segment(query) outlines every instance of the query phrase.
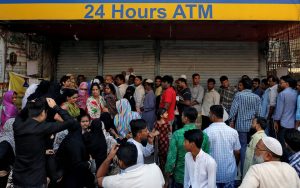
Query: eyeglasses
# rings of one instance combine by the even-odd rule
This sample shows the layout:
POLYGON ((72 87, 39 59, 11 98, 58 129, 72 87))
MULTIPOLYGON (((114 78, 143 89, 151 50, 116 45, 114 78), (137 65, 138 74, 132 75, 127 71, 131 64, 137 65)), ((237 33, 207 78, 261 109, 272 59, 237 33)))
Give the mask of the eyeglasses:
POLYGON ((255 150, 264 151, 268 151, 270 150, 258 148, 256 145, 255 150))
POLYGON ((83 88, 79 89, 82 90, 87 90, 89 89, 83 88))

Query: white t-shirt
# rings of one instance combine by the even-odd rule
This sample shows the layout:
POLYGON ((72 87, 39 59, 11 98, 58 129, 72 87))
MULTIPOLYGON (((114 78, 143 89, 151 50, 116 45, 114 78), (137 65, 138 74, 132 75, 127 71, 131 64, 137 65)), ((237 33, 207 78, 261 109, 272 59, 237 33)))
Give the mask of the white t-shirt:
POLYGON ((156 164, 147 164, 149 165, 142 164, 138 164, 133 166, 126 169, 125 169, 124 173, 116 175, 104 177, 102 185, 105 188, 162 188, 165 183, 164 178, 160 169, 156 164))
POLYGON ((154 148, 152 144, 147 143, 146 147, 145 147, 140 143, 136 141, 132 138, 129 138, 127 142, 133 143, 137 148, 138 153, 137 164, 144 164, 144 157, 148 157, 149 156, 154 152, 154 148))

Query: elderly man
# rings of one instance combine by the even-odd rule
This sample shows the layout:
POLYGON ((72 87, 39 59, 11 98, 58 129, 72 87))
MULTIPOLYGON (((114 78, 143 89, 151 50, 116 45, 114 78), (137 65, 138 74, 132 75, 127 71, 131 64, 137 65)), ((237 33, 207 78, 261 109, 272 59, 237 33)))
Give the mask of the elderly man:
POLYGON ((273 187, 300 188, 300 182, 299 178, 295 169, 288 164, 280 161, 280 157, 283 153, 282 147, 279 141, 271 137, 263 137, 256 146, 254 160, 257 164, 252 166, 247 173, 240 187, 241 188, 268 188, 273 187))

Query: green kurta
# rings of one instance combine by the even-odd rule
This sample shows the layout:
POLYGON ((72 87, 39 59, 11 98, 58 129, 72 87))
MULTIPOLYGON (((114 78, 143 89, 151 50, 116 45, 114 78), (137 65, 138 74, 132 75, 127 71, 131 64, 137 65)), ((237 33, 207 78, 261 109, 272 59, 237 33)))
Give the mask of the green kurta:
MULTIPOLYGON (((184 171, 185 157, 186 151, 184 147, 184 133, 189 130, 194 129, 196 129, 196 125, 193 123, 189 124, 187 124, 182 128, 174 132, 171 139, 165 169, 166 174, 167 173, 172 173, 176 182, 179 183, 183 184, 184 180, 184 171)), ((202 134, 204 134, 202 146, 202 150, 206 152, 207 153, 209 153, 209 141, 208 136, 204 133, 202 134)))

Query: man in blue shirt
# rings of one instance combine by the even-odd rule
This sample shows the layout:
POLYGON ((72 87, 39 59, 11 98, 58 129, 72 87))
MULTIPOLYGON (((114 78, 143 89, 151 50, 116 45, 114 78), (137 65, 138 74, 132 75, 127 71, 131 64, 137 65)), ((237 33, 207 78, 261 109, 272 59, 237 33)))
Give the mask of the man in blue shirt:
MULTIPOLYGON (((282 76, 280 79, 280 88, 283 90, 278 94, 276 106, 275 113, 273 117, 274 121, 274 128, 278 135, 278 139, 282 145, 282 146, 285 150, 285 143, 284 138, 285 132, 289 129, 291 129, 295 128, 296 107, 297 97, 297 93, 294 89, 290 88, 294 81, 290 76, 282 76)), ((286 156, 285 154, 284 152, 284 156, 286 156)))
POLYGON ((240 145, 238 132, 234 129, 228 126, 223 122, 224 108, 220 105, 214 105, 210 107, 209 117, 210 116, 211 123, 208 128, 203 131, 208 135, 211 150, 210 154, 215 160, 217 164, 217 169, 216 180, 218 188, 235 188, 235 178, 237 174, 237 165, 239 161, 240 154, 240 150, 241 146, 240 145))
POLYGON ((252 93, 251 89, 252 85, 250 79, 242 79, 239 83, 239 85, 242 85, 243 90, 236 94, 233 101, 230 112, 229 118, 230 126, 234 128, 238 131, 240 143, 241 145, 241 173, 243 173, 243 169, 246 151, 248 140, 248 134, 250 130, 253 118, 261 114, 261 100, 259 96, 253 93, 252 93))

